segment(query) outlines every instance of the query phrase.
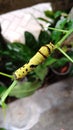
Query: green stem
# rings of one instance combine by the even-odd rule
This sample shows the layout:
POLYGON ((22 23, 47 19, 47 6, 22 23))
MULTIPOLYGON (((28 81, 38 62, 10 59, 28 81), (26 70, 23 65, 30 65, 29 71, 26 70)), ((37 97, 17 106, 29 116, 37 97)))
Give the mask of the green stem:
POLYGON ((70 32, 68 30, 64 30, 56 28, 48 27, 48 29, 58 31, 65 33, 66 33, 70 32))
POLYGON ((13 76, 2 72, 0 72, 0 75, 6 76, 7 77, 13 79, 13 76))
POLYGON ((13 88, 16 86, 17 82, 15 80, 11 85, 3 94, 0 101, 0 105, 2 105, 5 101, 5 100, 13 88))
POLYGON ((73 29, 71 29, 71 31, 70 29, 66 35, 65 33, 65 36, 55 45, 55 49, 56 48, 62 53, 73 63, 73 60, 60 48, 61 45, 64 41, 73 31, 73 29))
POLYGON ((67 32, 69 33, 66 33, 64 37, 55 45, 55 48, 61 47, 60 46, 64 41, 73 31, 73 29, 72 29, 67 32))
POLYGON ((57 49, 63 54, 73 63, 73 59, 69 58, 71 57, 67 55, 62 49, 58 47, 57 49))

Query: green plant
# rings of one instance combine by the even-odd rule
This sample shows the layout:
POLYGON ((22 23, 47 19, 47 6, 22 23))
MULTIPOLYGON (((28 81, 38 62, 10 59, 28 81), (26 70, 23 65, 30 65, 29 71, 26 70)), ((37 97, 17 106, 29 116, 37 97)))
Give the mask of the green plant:
MULTIPOLYGON (((5 104, 4 103, 6 98, 8 95, 15 96, 18 98, 19 98, 31 95, 32 94, 41 86, 45 77, 46 76, 48 67, 54 63, 59 63, 60 65, 61 66, 67 62, 69 62, 69 61, 73 63, 73 55, 71 50, 73 46, 72 42, 71 40, 70 46, 71 44, 70 51, 68 46, 63 44, 66 39, 73 33, 73 29, 71 29, 73 26, 73 22, 72 20, 68 21, 67 18, 66 18, 61 19, 63 20, 59 19, 58 20, 54 26, 54 29, 52 25, 51 24, 48 28, 50 32, 50 34, 48 34, 48 31, 43 30, 41 31, 37 41, 36 41, 34 37, 31 33, 27 32, 25 32, 25 46, 24 44, 16 43, 11 44, 9 43, 6 44, 6 50, 3 50, 3 47, 0 51, 0 56, 4 57, 8 57, 8 58, 5 63, 4 70, 8 72, 10 74, 25 63, 29 61, 29 60, 38 50, 41 46, 46 44, 50 42, 48 41, 52 41, 54 43, 55 49, 56 51, 56 48, 59 52, 63 53, 63 55, 60 59, 57 54, 58 59, 53 56, 54 53, 54 56, 56 52, 51 52, 53 53, 50 57, 49 56, 45 62, 37 67, 36 68, 35 70, 27 75, 27 78, 28 80, 24 82, 22 81, 15 81, 13 75, 9 75, 2 73, 0 73, 0 74, 5 75, 14 80, 11 86, 6 90, 6 87, 1 93, 1 98, 0 103, 4 108, 5 104), (19 62, 18 60, 19 58, 19 62), (18 65, 19 63, 19 67, 18 65)), ((54 14, 59 16, 55 16, 57 19, 60 15, 60 12, 59 14, 54 14)), ((72 76, 73 72, 73 71, 71 71, 70 73, 72 76)))

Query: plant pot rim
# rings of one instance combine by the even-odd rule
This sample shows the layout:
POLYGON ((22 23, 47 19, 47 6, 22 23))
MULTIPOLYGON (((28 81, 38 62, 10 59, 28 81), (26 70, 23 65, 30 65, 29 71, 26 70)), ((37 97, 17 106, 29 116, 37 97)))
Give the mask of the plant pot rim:
POLYGON ((53 66, 51 66, 51 70, 57 75, 62 75, 60 76, 66 75, 70 72, 72 65, 72 63, 68 62, 67 61, 67 66, 65 64, 61 69, 61 70, 65 67, 68 67, 66 71, 64 72, 59 72, 57 68, 56 70, 53 66))

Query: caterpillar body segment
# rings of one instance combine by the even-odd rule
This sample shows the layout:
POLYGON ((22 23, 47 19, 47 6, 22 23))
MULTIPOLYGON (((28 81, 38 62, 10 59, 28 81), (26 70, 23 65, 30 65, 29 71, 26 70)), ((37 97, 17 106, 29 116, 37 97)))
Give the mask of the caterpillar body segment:
POLYGON ((42 63, 52 52, 55 48, 53 44, 50 42, 49 44, 42 46, 36 54, 31 58, 29 62, 18 69, 14 72, 14 78, 17 80, 23 79, 27 74, 31 71, 38 65, 42 63))
POLYGON ((51 43, 48 44, 43 46, 42 46, 34 56, 30 59, 29 64, 32 65, 30 64, 38 65, 44 61, 52 52, 54 48, 54 45, 51 43))
POLYGON ((18 69, 14 72, 14 78, 18 80, 23 79, 28 73, 29 71, 30 73, 31 69, 29 65, 30 64, 26 64, 24 65, 18 69))

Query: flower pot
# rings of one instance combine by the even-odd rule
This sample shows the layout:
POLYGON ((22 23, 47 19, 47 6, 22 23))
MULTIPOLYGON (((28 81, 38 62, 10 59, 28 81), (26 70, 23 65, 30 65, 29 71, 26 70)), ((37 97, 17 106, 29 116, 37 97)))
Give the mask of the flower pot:
POLYGON ((72 66, 72 63, 68 62, 66 63, 62 66, 59 67, 55 66, 55 62, 51 67, 51 70, 57 75, 65 75, 69 74, 70 71, 72 66))

